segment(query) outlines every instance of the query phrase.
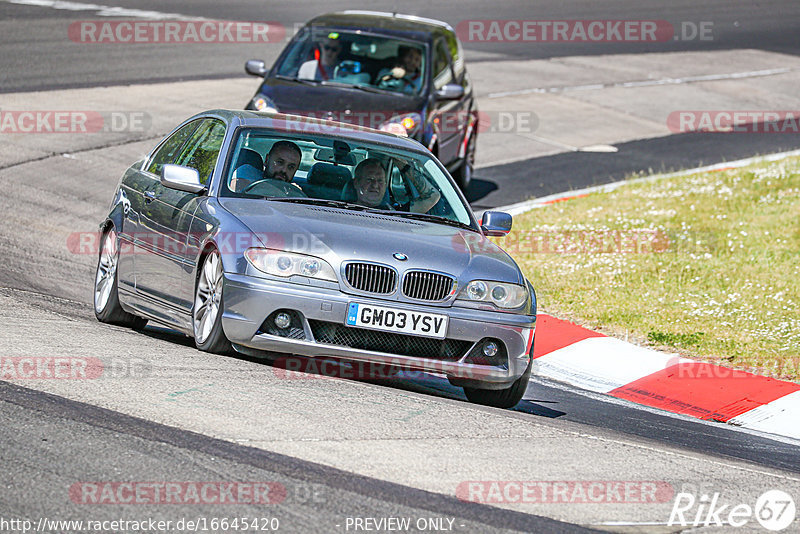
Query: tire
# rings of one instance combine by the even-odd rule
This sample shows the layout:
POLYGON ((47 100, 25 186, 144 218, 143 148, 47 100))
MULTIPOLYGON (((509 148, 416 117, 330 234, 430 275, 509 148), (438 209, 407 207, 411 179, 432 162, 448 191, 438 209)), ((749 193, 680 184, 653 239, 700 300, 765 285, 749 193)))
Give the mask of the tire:
POLYGON ((203 351, 218 354, 226 354, 232 352, 232 347, 223 330, 221 321, 223 305, 222 286, 222 262, 218 251, 214 249, 207 254, 199 268, 195 291, 195 296, 192 314, 193 335, 196 347, 203 351))
POLYGON ((128 327, 139 330, 145 327, 148 320, 126 312, 120 305, 118 293, 118 274, 117 270, 119 257, 118 239, 115 230, 112 226, 102 236, 94 287, 94 296, 93 300, 95 315, 100 322, 128 327))
POLYGON ((473 403, 483 405, 506 409, 513 408, 522 398, 526 391, 529 381, 532 369, 533 358, 530 357, 528 366, 522 376, 519 378, 508 388, 500 390, 492 390, 464 387, 464 392, 468 400, 473 403))
POLYGON ((454 176, 457 184, 464 194, 467 194, 474 170, 476 136, 473 132, 468 142, 464 161, 460 167, 457 170, 454 176))

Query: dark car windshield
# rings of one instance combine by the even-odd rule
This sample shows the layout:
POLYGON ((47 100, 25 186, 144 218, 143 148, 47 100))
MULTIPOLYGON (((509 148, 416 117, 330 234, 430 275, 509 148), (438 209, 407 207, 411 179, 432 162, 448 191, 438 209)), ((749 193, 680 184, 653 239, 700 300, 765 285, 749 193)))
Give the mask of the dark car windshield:
POLYGON ((275 74, 282 77, 316 82, 322 84, 340 84, 412 95, 421 94, 426 88, 427 58, 427 46, 423 43, 408 41, 382 36, 320 28, 306 29, 302 30, 291 44, 281 63, 277 64, 275 74))
POLYGON ((323 130, 329 126, 319 123, 303 123, 303 133, 296 135, 277 135, 273 129, 249 128, 241 130, 233 147, 232 162, 220 191, 220 196, 282 201, 289 198, 294 202, 348 209, 375 211, 400 217, 425 213, 424 220, 475 228, 467 208, 443 169, 430 155, 359 141, 309 133, 309 129, 323 130))

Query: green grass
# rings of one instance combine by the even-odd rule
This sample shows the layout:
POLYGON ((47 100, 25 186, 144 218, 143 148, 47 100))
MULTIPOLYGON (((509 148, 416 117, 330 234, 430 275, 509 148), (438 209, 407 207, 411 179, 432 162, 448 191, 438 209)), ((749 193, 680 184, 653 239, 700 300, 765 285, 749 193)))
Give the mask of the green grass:
POLYGON ((800 157, 760 164, 745 168, 664 179, 647 183, 630 183, 610 193, 599 193, 555 204, 515 217, 512 234, 496 241, 516 259, 538 292, 540 310, 635 342, 698 359, 794 381, 800 376, 800 157))

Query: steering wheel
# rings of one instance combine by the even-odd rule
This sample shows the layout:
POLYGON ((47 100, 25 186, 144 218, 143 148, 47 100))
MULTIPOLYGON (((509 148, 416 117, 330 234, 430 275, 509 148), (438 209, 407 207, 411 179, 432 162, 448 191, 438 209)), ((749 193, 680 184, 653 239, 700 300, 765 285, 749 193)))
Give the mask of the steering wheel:
POLYGON ((404 76, 402 77, 396 77, 390 72, 379 78, 377 85, 381 88, 385 88, 392 89, 397 88, 397 82, 402 82, 403 86, 400 90, 404 90, 406 86, 411 86, 413 89, 414 85, 413 82, 404 76))
POLYGON ((281 180, 266 178, 256 181, 250 184, 243 189, 240 193, 249 193, 257 187, 259 188, 258 194, 266 196, 289 197, 297 196, 308 197, 300 188, 281 180))

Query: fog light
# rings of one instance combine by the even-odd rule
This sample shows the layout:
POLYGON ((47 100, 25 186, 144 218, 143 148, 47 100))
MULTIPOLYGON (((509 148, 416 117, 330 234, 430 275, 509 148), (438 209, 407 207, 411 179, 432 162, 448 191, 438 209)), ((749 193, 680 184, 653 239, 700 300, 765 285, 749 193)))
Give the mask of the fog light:
POLYGON ((286 313, 281 313, 277 314, 274 320, 275 325, 280 329, 284 329, 288 327, 291 323, 291 317, 286 313))
POLYGON ((497 354, 498 350, 498 346, 495 342, 489 341, 484 344, 482 350, 484 355, 488 357, 493 357, 497 354))

